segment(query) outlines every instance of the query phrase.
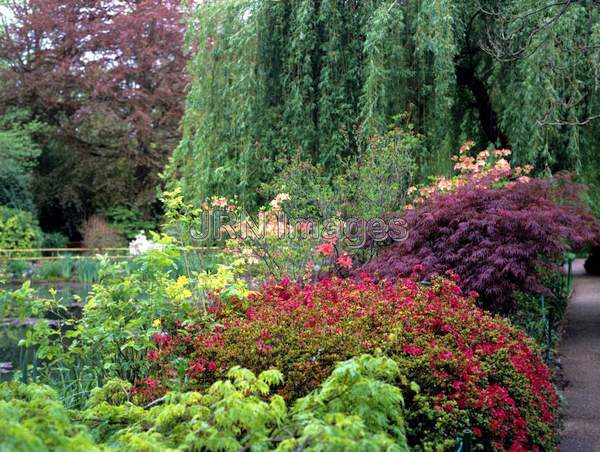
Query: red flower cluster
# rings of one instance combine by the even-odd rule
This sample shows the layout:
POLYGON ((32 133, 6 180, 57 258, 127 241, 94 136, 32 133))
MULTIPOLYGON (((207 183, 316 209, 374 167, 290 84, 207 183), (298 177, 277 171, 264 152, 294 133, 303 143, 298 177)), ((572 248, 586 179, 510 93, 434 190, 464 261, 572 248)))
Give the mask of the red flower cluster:
POLYGON ((412 279, 377 283, 365 274, 359 280, 328 279, 303 287, 285 282, 265 288, 251 299, 247 309, 235 311, 231 305, 215 307, 219 326, 208 328, 187 327, 172 335, 156 336, 158 355, 152 355, 150 362, 156 380, 160 380, 155 396, 170 387, 199 388, 224 377, 227 370, 237 364, 257 372, 274 367, 284 372, 285 382, 279 392, 288 399, 294 399, 317 387, 329 374, 337 362, 365 352, 379 350, 398 361, 407 379, 398 383, 405 392, 408 437, 412 444, 440 444, 468 427, 474 431, 480 443, 490 447, 517 450, 552 449, 555 445, 554 430, 557 412, 557 397, 551 382, 551 376, 534 343, 504 320, 492 317, 474 305, 474 299, 463 295, 453 279, 434 278, 429 288, 412 279), (409 383, 416 382, 419 390, 409 383))
POLYGON ((323 243, 317 247, 317 250, 324 256, 333 256, 334 252, 334 245, 329 242, 325 242, 323 243))

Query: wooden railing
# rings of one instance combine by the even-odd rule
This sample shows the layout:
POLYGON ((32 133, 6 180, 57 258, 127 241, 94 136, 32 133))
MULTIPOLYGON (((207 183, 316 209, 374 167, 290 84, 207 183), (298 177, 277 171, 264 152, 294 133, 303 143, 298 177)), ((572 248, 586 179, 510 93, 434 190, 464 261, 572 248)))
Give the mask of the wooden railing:
POLYGON ((42 261, 63 260, 67 259, 74 260, 79 260, 86 259, 96 254, 105 254, 110 259, 129 259, 129 248, 106 248, 39 248, 17 249, 0 249, 0 260, 9 261, 42 261))
MULTIPOLYGON (((74 260, 88 259, 93 256, 99 254, 105 255, 109 259, 129 259, 133 257, 129 255, 129 248, 119 247, 93 248, 40 248, 18 249, 0 249, 0 261, 45 261, 69 259, 74 260)), ((189 247, 184 249, 190 251, 216 251, 222 249, 218 247, 189 247)))

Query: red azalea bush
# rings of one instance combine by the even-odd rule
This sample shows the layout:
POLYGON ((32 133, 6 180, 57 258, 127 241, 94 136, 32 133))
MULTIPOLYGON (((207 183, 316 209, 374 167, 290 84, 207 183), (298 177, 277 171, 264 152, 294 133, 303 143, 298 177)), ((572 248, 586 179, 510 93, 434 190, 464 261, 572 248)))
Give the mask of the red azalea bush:
POLYGON ((564 253, 570 249, 579 249, 597 242, 600 235, 600 226, 589 210, 583 207, 581 197, 586 188, 573 182, 570 175, 562 174, 544 180, 523 178, 516 181, 490 184, 480 178, 474 178, 450 192, 436 192, 412 209, 406 211, 405 216, 409 232, 407 240, 394 243, 381 251, 378 257, 360 269, 381 277, 407 276, 416 265, 423 265, 423 277, 444 272, 451 269, 461 276, 461 287, 479 292, 483 307, 495 312, 511 313, 516 308, 514 295, 517 291, 529 293, 545 293, 546 289, 541 282, 540 268, 553 272, 560 271, 564 253))
POLYGON ((331 372, 336 362, 378 349, 399 363, 405 377, 397 383, 404 390, 408 437, 413 446, 425 448, 441 446, 446 449, 454 447, 454 438, 466 428, 472 429, 479 444, 500 449, 523 450, 547 450, 555 448, 556 440, 554 430, 557 413, 557 396, 551 383, 551 376, 533 342, 503 319, 492 317, 474 305, 475 293, 465 297, 452 279, 434 278, 429 288, 412 279, 378 283, 364 275, 358 280, 326 279, 303 288, 285 281, 278 285, 265 287, 244 306, 214 306, 218 324, 210 328, 187 326, 172 334, 162 333, 155 337, 157 348, 148 354, 153 376, 138 384, 136 391, 147 399, 157 397, 169 388, 193 388, 204 387, 221 378, 232 365, 240 365, 257 372, 274 367, 283 372, 285 380, 279 391, 287 400, 293 400, 316 388, 331 372))

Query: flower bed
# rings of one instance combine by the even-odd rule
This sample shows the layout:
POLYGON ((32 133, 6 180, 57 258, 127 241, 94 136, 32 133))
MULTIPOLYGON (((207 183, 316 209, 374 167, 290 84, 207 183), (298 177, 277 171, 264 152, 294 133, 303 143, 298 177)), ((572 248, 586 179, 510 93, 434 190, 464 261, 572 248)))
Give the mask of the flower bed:
POLYGON ((231 365, 240 365, 256 372, 275 367, 284 374, 284 382, 277 391, 288 400, 295 400, 319 386, 331 372, 336 362, 378 349, 397 362, 405 379, 399 379, 397 383, 402 389, 406 406, 407 437, 412 446, 453 448, 456 436, 466 428, 472 429, 477 443, 490 447, 518 450, 553 449, 556 443, 554 430, 557 414, 557 396, 552 385, 550 373, 533 342, 503 319, 492 317, 474 305, 475 293, 465 297, 452 279, 435 278, 429 288, 412 279, 378 283, 366 275, 357 280, 328 279, 302 288, 287 281, 266 287, 246 303, 217 305, 214 310, 218 323, 209 329, 188 325, 171 334, 164 332, 153 337, 158 349, 148 353, 153 375, 140 382, 134 390, 141 398, 154 399, 169 389, 195 389, 205 387, 224 377, 231 365))

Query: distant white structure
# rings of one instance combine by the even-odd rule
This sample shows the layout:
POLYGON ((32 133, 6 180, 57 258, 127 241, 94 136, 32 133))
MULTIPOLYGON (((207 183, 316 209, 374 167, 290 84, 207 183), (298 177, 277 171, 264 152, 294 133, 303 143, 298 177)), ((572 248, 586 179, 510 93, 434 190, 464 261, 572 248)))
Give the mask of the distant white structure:
POLYGON ((148 239, 143 231, 141 231, 134 240, 129 243, 129 254, 132 256, 139 256, 144 254, 150 251, 157 250, 164 250, 164 245, 160 244, 148 239))

